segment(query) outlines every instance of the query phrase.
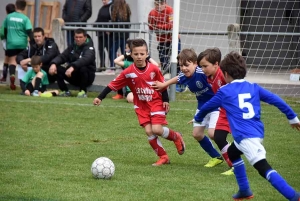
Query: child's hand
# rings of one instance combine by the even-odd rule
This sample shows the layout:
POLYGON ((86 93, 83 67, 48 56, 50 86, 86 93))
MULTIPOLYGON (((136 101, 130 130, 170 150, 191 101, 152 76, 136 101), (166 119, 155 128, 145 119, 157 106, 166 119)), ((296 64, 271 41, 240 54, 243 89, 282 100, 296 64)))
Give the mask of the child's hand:
POLYGON ((164 88, 164 84, 162 82, 156 81, 152 84, 152 88, 156 89, 154 90, 158 90, 158 91, 163 89, 164 88))
POLYGON ((297 122, 299 123, 291 124, 292 129, 293 128, 295 128, 300 131, 300 122, 297 122))
POLYGON ((93 102, 94 105, 99 106, 100 105, 102 101, 98 98, 95 98, 93 102))
POLYGON ((163 102, 163 108, 165 108, 166 113, 168 113, 170 109, 170 106, 168 102, 163 102))
POLYGON ((188 122, 186 123, 188 124, 192 124, 194 121, 194 119, 193 119, 188 122))

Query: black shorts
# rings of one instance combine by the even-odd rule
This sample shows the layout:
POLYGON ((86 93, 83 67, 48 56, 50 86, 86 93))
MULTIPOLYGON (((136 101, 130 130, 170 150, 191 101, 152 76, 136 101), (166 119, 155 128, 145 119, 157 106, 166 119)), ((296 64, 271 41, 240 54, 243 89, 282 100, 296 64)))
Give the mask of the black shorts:
MULTIPOLYGON (((29 90, 31 94, 34 90, 34 88, 31 82, 26 85, 26 90, 29 90)), ((41 92, 42 92, 42 93, 46 91, 46 86, 45 85, 41 85, 43 86, 37 90, 41 92)))
POLYGON ((5 51, 5 56, 12 57, 17 55, 25 49, 9 49, 5 51))

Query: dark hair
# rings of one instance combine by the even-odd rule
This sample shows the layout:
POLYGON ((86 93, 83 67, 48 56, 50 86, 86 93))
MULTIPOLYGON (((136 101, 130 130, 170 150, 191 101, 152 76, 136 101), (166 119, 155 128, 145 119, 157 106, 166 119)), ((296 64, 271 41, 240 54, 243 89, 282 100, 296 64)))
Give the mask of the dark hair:
POLYGON ((131 12, 129 5, 128 5, 125 0, 114 0, 113 5, 111 16, 112 21, 115 22, 119 21, 124 22, 128 21, 129 18, 130 20, 131 12))
POLYGON ((133 48, 138 47, 145 46, 148 53, 148 47, 146 41, 143 39, 134 39, 131 41, 130 48, 131 53, 133 49, 133 48))
POLYGON ((132 40, 133 39, 127 39, 125 44, 129 45, 127 46, 130 47, 132 40))
POLYGON ((166 2, 166 0, 154 0, 154 3, 157 4, 161 4, 166 2))
POLYGON ((210 48, 205 50, 199 54, 197 59, 197 63, 200 67, 200 61, 204 58, 209 62, 213 64, 216 64, 217 61, 219 66, 220 62, 221 62, 221 55, 222 57, 220 49, 215 47, 216 48, 210 48))
POLYGON ((41 56, 39 56, 35 55, 31 57, 31 65, 34 66, 34 65, 38 65, 42 64, 41 56))
POLYGON ((178 63, 181 62, 181 65, 185 65, 188 63, 186 62, 196 63, 197 61, 197 55, 195 51, 193 50, 195 49, 190 49, 186 48, 188 49, 183 49, 178 55, 177 57, 178 63))
POLYGON ((85 29, 79 28, 75 30, 75 34, 83 34, 86 38, 87 34, 85 30, 83 30, 85 29))
POLYGON ((44 29, 40 27, 36 27, 35 29, 34 27, 33 33, 41 32, 43 36, 45 35, 44 30, 44 29))
POLYGON ((22 10, 25 10, 26 5, 26 1, 24 0, 16 0, 15 7, 16 5, 16 9, 24 11, 22 10))
POLYGON ((13 12, 15 12, 16 9, 14 4, 10 3, 6 5, 6 13, 9 14, 13 12))
POLYGON ((221 62, 220 65, 220 67, 223 72, 224 75, 225 73, 225 72, 234 79, 243 79, 246 75, 247 71, 246 66, 246 62, 244 58, 238 53, 236 52, 229 52, 231 53, 227 54, 221 62))

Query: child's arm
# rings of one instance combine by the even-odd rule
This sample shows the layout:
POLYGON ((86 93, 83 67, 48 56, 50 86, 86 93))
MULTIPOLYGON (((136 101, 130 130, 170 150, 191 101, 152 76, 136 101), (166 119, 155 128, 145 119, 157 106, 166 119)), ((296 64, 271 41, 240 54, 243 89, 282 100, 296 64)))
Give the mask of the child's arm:
POLYGON ((121 55, 115 59, 114 62, 116 64, 122 67, 124 67, 124 59, 125 59, 124 55, 121 55))
POLYGON ((177 78, 178 80, 178 76, 177 76, 175 77, 174 77, 171 79, 165 82, 162 82, 156 81, 152 84, 152 88, 154 88, 155 90, 159 90, 158 91, 163 89, 173 84, 177 84, 178 83, 177 78))
POLYGON ((159 66, 159 65, 155 60, 150 57, 149 60, 149 62, 157 66, 159 66))

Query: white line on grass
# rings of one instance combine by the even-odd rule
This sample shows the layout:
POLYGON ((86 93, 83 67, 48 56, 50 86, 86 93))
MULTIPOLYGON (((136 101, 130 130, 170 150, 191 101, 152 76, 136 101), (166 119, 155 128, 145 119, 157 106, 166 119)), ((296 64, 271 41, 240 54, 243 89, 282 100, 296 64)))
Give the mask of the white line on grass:
MULTIPOLYGON (((92 103, 90 104, 78 103, 74 103, 58 101, 47 101, 29 100, 25 100, 7 99, 0 99, 0 101, 5 102, 11 102, 28 103, 33 103, 50 104, 62 105, 77 106, 82 106, 95 107, 92 103)), ((105 103, 101 105, 98 107, 116 108, 120 108, 133 109, 133 106, 128 107, 130 106, 112 105, 106 105, 105 103)), ((171 110, 180 111, 192 111, 194 112, 195 110, 179 108, 171 108, 171 110)))

